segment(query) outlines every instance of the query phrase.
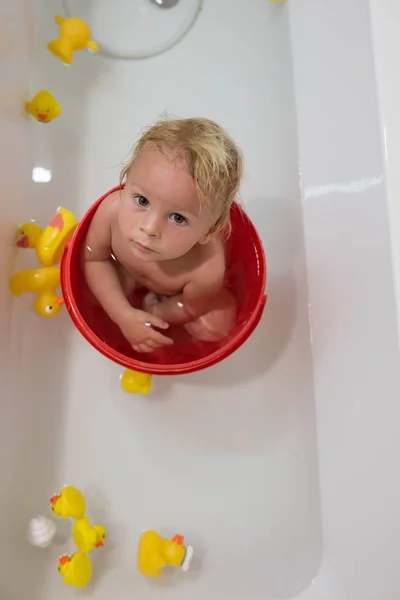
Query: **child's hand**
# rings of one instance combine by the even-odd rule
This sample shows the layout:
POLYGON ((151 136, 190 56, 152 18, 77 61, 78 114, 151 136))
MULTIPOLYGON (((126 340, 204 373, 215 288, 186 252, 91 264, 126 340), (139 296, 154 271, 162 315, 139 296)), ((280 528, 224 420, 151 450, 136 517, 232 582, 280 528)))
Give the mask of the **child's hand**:
POLYGON ((144 311, 132 309, 123 318, 119 324, 121 330, 124 336, 131 344, 134 350, 138 352, 151 352, 158 348, 169 345, 173 343, 171 339, 154 330, 152 326, 162 329, 166 329, 170 326, 161 319, 144 311))

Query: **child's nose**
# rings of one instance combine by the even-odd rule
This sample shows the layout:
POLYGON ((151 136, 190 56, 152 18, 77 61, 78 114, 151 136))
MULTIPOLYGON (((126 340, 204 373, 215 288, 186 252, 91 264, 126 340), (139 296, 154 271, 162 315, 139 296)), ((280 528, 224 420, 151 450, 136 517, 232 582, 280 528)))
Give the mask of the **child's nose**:
POLYGON ((161 230, 161 225, 157 216, 149 214, 145 220, 143 220, 140 226, 141 231, 150 237, 159 237, 161 230))

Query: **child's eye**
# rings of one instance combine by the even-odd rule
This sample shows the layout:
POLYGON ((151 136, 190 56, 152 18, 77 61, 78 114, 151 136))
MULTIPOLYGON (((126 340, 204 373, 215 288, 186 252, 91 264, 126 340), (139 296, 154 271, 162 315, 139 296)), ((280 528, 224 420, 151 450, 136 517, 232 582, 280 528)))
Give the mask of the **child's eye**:
POLYGON ((137 205, 141 207, 146 207, 149 205, 149 201, 144 197, 139 195, 134 197, 137 205))
POLYGON ((178 225, 182 225, 187 224, 187 219, 183 216, 178 213, 174 213, 170 215, 170 221, 171 219, 174 223, 178 225))

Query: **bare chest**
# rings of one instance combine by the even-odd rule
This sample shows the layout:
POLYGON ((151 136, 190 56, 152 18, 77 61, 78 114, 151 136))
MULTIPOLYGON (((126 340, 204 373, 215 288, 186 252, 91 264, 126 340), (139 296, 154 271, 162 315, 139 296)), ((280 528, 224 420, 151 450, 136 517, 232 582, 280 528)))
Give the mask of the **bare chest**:
POLYGON ((187 261, 180 259, 174 261, 170 261, 168 265, 154 261, 148 262, 144 260, 140 260, 122 240, 121 241, 117 235, 112 241, 112 246, 113 254, 122 267, 133 277, 136 283, 158 294, 167 295, 176 295, 181 293, 186 284, 190 281, 193 271, 190 267, 187 261))

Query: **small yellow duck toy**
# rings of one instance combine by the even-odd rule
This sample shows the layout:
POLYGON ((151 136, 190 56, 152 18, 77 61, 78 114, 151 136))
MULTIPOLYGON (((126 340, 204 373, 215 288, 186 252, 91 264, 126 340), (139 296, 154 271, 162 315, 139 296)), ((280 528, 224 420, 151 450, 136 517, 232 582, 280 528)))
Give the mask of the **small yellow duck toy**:
POLYGON ((39 261, 43 266, 54 266, 60 262, 66 244, 72 237, 78 224, 78 220, 73 213, 63 207, 59 207, 56 213, 44 230, 33 222, 23 224, 17 231, 17 246, 23 248, 32 248, 36 250, 36 254, 39 261))
POLYGON ((69 585, 79 588, 85 587, 90 582, 92 575, 92 567, 91 562, 87 555, 81 552, 77 552, 71 556, 60 556, 58 569, 60 574, 63 578, 65 585, 69 585))
POLYGON ((122 376, 121 381, 121 385, 124 391, 128 393, 137 394, 147 394, 151 390, 152 380, 152 375, 135 371, 130 369, 126 369, 122 376))
POLYGON ((104 541, 106 537, 106 529, 100 525, 91 526, 87 517, 83 517, 75 522, 72 532, 74 541, 79 551, 88 554, 95 548, 100 548, 104 546, 104 541))
POLYGON ((184 546, 184 538, 178 534, 169 540, 162 538, 159 534, 154 531, 146 531, 141 536, 138 547, 137 562, 138 568, 141 574, 147 577, 154 578, 161 577, 163 568, 168 565, 174 567, 181 567, 183 571, 188 572, 194 555, 194 549, 190 546, 184 546))
POLYGON ((52 511, 57 517, 80 519, 84 516, 86 509, 86 503, 85 499, 79 490, 71 486, 66 486, 59 494, 52 497, 50 501, 52 511))
POLYGON ((78 220, 73 213, 62 207, 60 207, 45 229, 37 242, 35 249, 37 257, 40 263, 45 266, 52 266, 58 264, 62 257, 66 244, 72 237, 78 224, 78 220))
POLYGON ((37 225, 33 222, 29 222, 20 227, 17 232, 17 246, 23 248, 29 248, 34 249, 37 245, 40 238, 43 232, 42 228, 37 225))
POLYGON ((42 123, 49 123, 60 115, 61 107, 49 91, 45 90, 40 90, 32 99, 26 103, 26 109, 35 119, 42 123))
POLYGON ((49 42, 47 47, 49 51, 67 65, 71 65, 73 60, 73 52, 86 49, 92 52, 98 52, 98 45, 91 38, 91 33, 89 28, 83 20, 73 17, 66 19, 60 16, 56 16, 55 20, 60 27, 59 39, 49 42))
POLYGON ((34 248, 38 259, 44 268, 22 271, 13 276, 10 283, 10 288, 13 295, 18 296, 24 293, 36 293, 37 297, 34 303, 34 309, 42 317, 52 317, 59 313, 63 304, 63 298, 56 293, 56 288, 60 287, 60 270, 54 266, 60 262, 67 242, 71 239, 78 224, 77 218, 67 209, 60 207, 45 229, 43 230, 33 222, 26 223, 17 230, 17 246, 23 248, 34 248))
POLYGON ((11 293, 15 296, 19 296, 24 293, 36 293, 37 295, 34 305, 34 309, 40 316, 48 318, 54 316, 59 313, 63 304, 63 297, 56 295, 56 289, 60 284, 60 270, 56 267, 47 267, 43 268, 27 270, 16 273, 11 279, 10 286, 11 293))

